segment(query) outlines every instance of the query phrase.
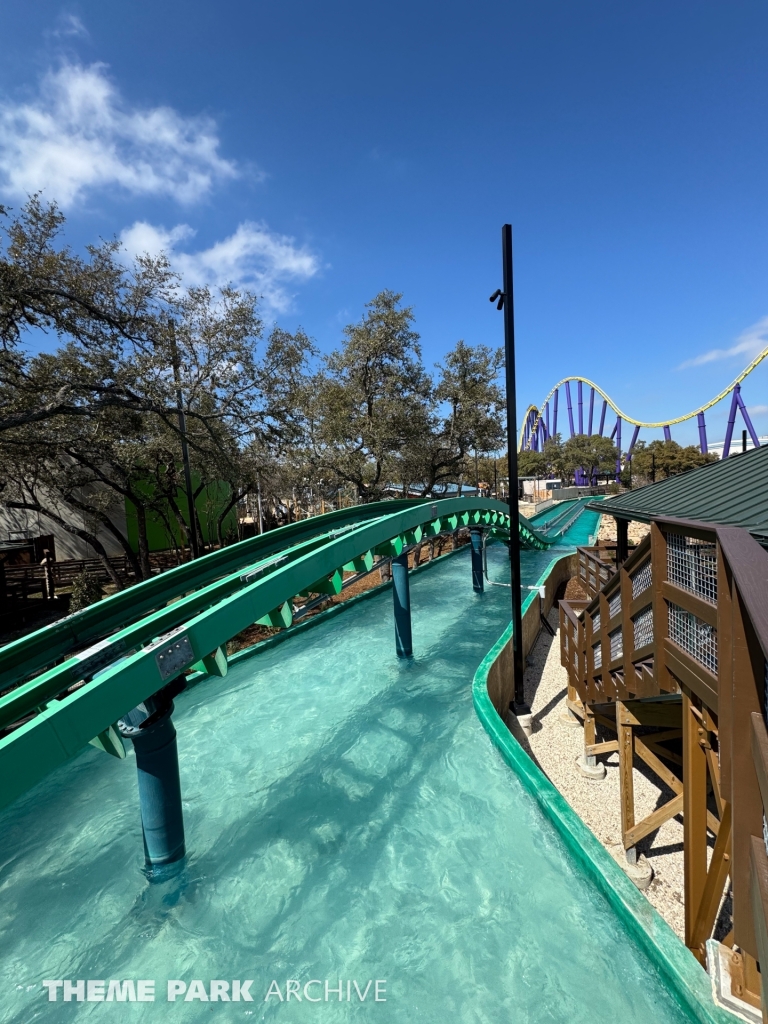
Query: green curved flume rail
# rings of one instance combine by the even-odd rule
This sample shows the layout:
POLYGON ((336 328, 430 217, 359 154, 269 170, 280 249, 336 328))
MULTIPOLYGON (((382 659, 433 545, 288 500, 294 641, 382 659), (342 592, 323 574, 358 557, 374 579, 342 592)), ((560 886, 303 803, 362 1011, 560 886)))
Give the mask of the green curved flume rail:
MULTIPOLYGON (((0 688, 13 688, 0 701, 0 728, 16 727, 0 740, 0 771, 4 779, 0 807, 9 803, 94 739, 107 735, 119 718, 181 673, 194 668, 216 675, 227 669, 221 653, 227 641, 254 623, 286 627, 292 624, 291 598, 304 593, 333 595, 341 590, 343 570, 364 571, 373 567, 374 555, 397 556, 408 546, 461 526, 481 525, 499 535, 509 534, 508 505, 495 499, 464 498, 381 502, 341 510, 284 527, 180 566, 0 649, 0 688)), ((518 528, 523 546, 545 551, 558 539, 539 531, 521 516, 518 528)))

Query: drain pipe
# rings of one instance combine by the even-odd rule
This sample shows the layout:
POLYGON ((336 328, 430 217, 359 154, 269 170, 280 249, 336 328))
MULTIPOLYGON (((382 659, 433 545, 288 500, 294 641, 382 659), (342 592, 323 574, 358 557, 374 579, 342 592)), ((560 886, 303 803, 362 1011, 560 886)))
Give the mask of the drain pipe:
POLYGON ((184 677, 179 677, 144 701, 122 718, 118 724, 120 735, 132 741, 136 756, 140 811, 147 873, 150 880, 158 880, 169 875, 164 869, 177 864, 186 856, 176 733, 172 718, 174 708, 173 699, 185 686, 184 677))

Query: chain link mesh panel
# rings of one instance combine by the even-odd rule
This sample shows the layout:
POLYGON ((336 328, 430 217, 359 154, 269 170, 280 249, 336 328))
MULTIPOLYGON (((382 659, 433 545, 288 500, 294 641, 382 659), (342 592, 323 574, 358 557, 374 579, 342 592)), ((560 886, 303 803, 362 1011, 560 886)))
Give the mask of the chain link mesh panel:
POLYGON ((715 675, 718 667, 717 652, 717 629, 706 623, 693 614, 672 603, 669 603, 669 638, 715 675))
POLYGON ((609 634, 611 661, 621 656, 623 652, 622 637, 622 633, 621 626, 609 634))
POLYGON ((651 605, 636 615, 633 620, 634 642, 635 649, 645 646, 653 641, 653 610, 651 605))
POLYGON ((717 566, 716 547, 714 543, 670 533, 666 535, 667 545, 667 568, 669 581, 680 587, 693 593, 713 604, 717 604, 717 566))
POLYGON ((609 617, 612 618, 620 611, 621 605, 621 595, 619 590, 609 601, 609 617))
POLYGON ((652 582, 652 571, 651 562, 649 561, 644 565, 631 577, 632 587, 632 595, 634 599, 642 592, 650 587, 652 582))
POLYGON ((593 652, 594 664, 595 669, 601 668, 602 664, 602 649, 599 643, 592 647, 593 652))

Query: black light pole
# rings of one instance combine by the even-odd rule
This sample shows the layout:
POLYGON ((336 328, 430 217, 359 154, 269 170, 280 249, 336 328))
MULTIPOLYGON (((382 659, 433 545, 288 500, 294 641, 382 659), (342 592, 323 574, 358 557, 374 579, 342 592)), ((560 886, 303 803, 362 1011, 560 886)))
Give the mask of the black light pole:
POLYGON ((190 464, 186 433, 186 427, 182 392, 180 384, 180 375, 178 354, 175 333, 175 325, 173 320, 169 320, 169 332, 174 379, 176 387, 178 418, 181 440, 182 456, 188 505, 190 530, 189 534, 192 558, 197 559, 200 555, 195 517, 194 496, 192 485, 190 464))
POLYGON ((511 597, 512 601, 514 710, 517 715, 530 715, 530 710, 525 702, 524 689, 524 672, 522 646, 522 594, 521 590, 518 489, 519 491, 516 427, 517 422, 516 408, 515 354, 513 282, 512 239, 512 226, 506 223, 502 229, 503 291, 498 291, 491 297, 491 301, 498 300, 496 308, 504 310, 506 400, 509 488, 511 597))

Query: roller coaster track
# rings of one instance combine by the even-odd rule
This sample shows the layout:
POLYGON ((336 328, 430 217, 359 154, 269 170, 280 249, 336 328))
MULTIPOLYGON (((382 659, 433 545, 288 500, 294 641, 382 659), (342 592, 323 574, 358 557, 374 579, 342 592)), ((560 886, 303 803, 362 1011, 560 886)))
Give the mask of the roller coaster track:
MULTIPOLYGON (((0 654, 0 728, 0 778, 0 806, 6 805, 90 742, 110 752, 116 752, 114 723, 173 679, 191 670, 210 675, 226 674, 226 642, 254 623, 286 627, 293 622, 293 599, 298 595, 334 595, 341 591, 344 571, 362 573, 374 568, 374 556, 397 557, 410 546, 459 527, 477 525, 497 536, 509 536, 509 506, 494 499, 466 497, 440 500, 396 500, 343 509, 286 526, 213 553, 145 581, 1 648, 0 654)), ((547 549, 558 538, 539 531, 521 516, 518 528, 523 546, 547 549)))
POLYGON ((627 453, 629 457, 636 442, 640 428, 664 428, 665 439, 671 439, 670 427, 697 417, 698 421, 700 449, 704 452, 708 451, 704 413, 731 394, 732 399, 723 457, 728 457, 736 413, 740 411, 755 446, 759 446, 758 438, 740 393, 741 382, 768 356, 767 346, 728 386, 708 402, 688 413, 665 421, 643 421, 627 415, 616 404, 597 384, 582 376, 570 376, 562 379, 551 389, 540 406, 529 405, 518 436, 518 451, 539 450, 549 437, 557 433, 559 388, 565 387, 570 434, 593 434, 594 400, 596 393, 603 401, 598 432, 602 436, 608 406, 617 416, 611 436, 617 438, 617 446, 621 452, 621 422, 627 422, 635 427, 627 453), (589 389, 588 429, 584 430, 583 388, 585 384, 589 389), (577 383, 578 431, 574 425, 574 411, 570 383, 577 383))

